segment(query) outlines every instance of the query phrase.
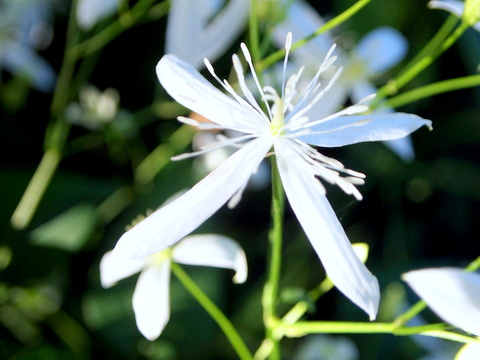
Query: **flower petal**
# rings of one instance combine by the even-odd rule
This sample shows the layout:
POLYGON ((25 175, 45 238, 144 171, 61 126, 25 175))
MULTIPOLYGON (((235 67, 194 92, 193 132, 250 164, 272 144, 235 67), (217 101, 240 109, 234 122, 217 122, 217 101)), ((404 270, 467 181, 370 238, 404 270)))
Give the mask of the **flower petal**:
POLYGON ((368 270, 355 254, 351 245, 343 229, 322 190, 319 183, 310 170, 308 164, 285 139, 281 139, 275 143, 275 151, 280 174, 285 191, 290 204, 305 232, 321 261, 328 275, 339 290, 353 302, 367 313, 372 321, 375 317, 378 309, 380 294, 377 280, 368 270))
POLYGON ((250 4, 248 1, 229 1, 221 11, 212 21, 205 30, 202 40, 203 50, 205 55, 202 57, 207 57, 211 62, 218 58, 232 44, 235 39, 246 26, 250 4))
POLYGON ((206 235, 193 235, 185 238, 175 246, 172 252, 172 259, 176 262, 191 265, 208 266, 231 269, 236 272, 233 281, 236 283, 244 283, 247 277, 247 263, 245 253, 238 243, 232 239, 225 236, 212 234, 206 235))
POLYGON ((148 340, 152 341, 159 337, 168 322, 170 315, 170 301, 169 297, 170 275, 170 260, 165 260, 160 264, 147 267, 141 273, 137 282, 133 296, 132 303, 138 329, 148 340))
POLYGON ((203 67, 203 56, 201 56, 199 47, 202 31, 204 19, 198 15, 202 9, 202 1, 198 0, 196 1, 172 0, 167 21, 166 34, 165 52, 169 54, 175 54, 196 68, 199 69, 203 67))
POLYGON ((102 287, 107 288, 112 286, 120 280, 130 276, 138 272, 146 265, 147 259, 145 258, 133 259, 129 260, 121 259, 116 256, 110 251, 105 253, 100 262, 100 275, 102 287))
POLYGON ((228 48, 246 25, 249 7, 249 1, 229 1, 222 10, 222 1, 214 0, 175 0, 171 3, 166 32, 166 53, 177 55, 197 69, 204 68, 203 58, 208 58, 213 62, 228 48))
POLYGON ((176 56, 171 54, 163 56, 156 67, 156 72, 160 82, 172 98, 182 105, 221 126, 246 133, 251 133, 258 132, 259 123, 267 125, 261 115, 253 109, 242 105, 220 91, 209 82, 193 67, 176 56))
POLYGON ((113 251, 121 258, 129 259, 146 256, 165 249, 178 241, 194 230, 214 213, 223 205, 240 189, 246 184, 251 174, 255 172, 267 152, 271 148, 271 143, 262 138, 251 140, 196 185, 174 201, 162 207, 123 235, 117 243, 113 251))
POLYGON ((362 142, 373 141, 382 141, 398 139, 406 136, 424 125, 431 128, 431 121, 412 114, 398 113, 390 114, 375 114, 363 115, 341 116, 314 126, 311 129, 313 134, 299 137, 301 140, 310 144, 322 147, 338 147, 362 142))
POLYGON ((404 36, 398 31, 390 27, 379 27, 366 35, 359 43, 356 50, 358 56, 364 60, 368 68, 368 73, 381 73, 391 68, 403 59, 407 52, 408 48, 408 43, 404 36))
POLYGON ((461 269, 453 268, 429 268, 405 273, 402 277, 409 285, 428 305, 437 315, 448 323, 472 333, 476 335, 480 335, 480 274, 466 272, 461 269))

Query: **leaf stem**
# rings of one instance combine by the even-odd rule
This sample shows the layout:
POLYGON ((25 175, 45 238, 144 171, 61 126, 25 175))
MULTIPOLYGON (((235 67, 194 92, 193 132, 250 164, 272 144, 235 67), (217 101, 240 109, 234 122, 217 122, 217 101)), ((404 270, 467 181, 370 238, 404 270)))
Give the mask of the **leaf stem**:
POLYGON ((250 360, 253 358, 248 348, 243 341, 233 325, 225 315, 195 283, 179 265, 173 262, 171 264, 171 269, 173 273, 182 284, 198 302, 219 326, 235 350, 240 359, 245 360, 250 360))
POLYGON ((269 234, 269 244, 268 275, 264 288, 262 298, 264 324, 266 329, 266 341, 271 344, 270 360, 280 359, 280 349, 278 341, 279 339, 274 332, 274 330, 278 322, 277 308, 279 293, 279 286, 281 270, 282 241, 283 231, 284 195, 283 189, 275 158, 272 157, 271 165, 272 169, 272 206, 271 210, 272 222, 271 228, 269 234))

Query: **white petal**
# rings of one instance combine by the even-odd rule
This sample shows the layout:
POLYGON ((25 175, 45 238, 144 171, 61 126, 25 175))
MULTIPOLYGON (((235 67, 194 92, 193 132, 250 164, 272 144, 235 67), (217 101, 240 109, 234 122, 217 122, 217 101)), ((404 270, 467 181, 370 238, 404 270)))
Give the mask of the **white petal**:
POLYGON ((167 21, 166 34, 165 52, 169 54, 175 54, 196 68, 199 69, 203 67, 203 56, 201 56, 199 46, 202 33, 204 19, 199 14, 202 9, 202 1, 172 0, 167 21))
POLYGON ((356 50, 359 57, 364 60, 368 68, 369 73, 380 73, 386 71, 403 59, 407 52, 408 48, 408 43, 404 36, 398 31, 390 27, 381 27, 372 31, 365 36, 358 45, 356 50))
POLYGON ((323 147, 338 147, 362 142, 373 141, 384 141, 398 139, 406 136, 424 125, 431 128, 431 121, 412 114, 398 113, 390 114, 377 114, 363 115, 341 116, 315 126, 311 128, 312 132, 319 132, 316 134, 301 136, 300 139, 310 144, 323 147))
POLYGON ((480 335, 480 274, 466 272, 461 269, 451 268, 430 268, 405 273, 402 277, 409 285, 428 305, 438 316, 448 323, 472 333, 476 335, 480 335))
POLYGON ((193 265, 208 266, 231 269, 236 272, 233 281, 236 283, 242 283, 246 281, 248 271, 245 253, 238 243, 231 239, 225 236, 213 234, 197 235, 188 236, 178 243, 174 248, 172 252, 172 257, 173 261, 184 264, 193 265))
POLYGON ((145 268, 139 276, 133 296, 132 303, 138 329, 147 339, 152 341, 159 337, 168 322, 170 315, 170 301, 169 296, 170 274, 170 260, 164 260, 161 264, 152 266, 145 268))
POLYGON ((325 195, 318 189, 318 181, 309 170, 308 165, 294 150, 285 143, 289 140, 281 139, 275 145, 275 151, 280 174, 285 191, 290 204, 305 232, 321 261, 328 275, 339 290, 353 302, 367 313, 372 320, 376 317, 380 295, 378 283, 376 279, 354 253, 353 249, 345 233, 325 195))
POLYGON ((463 1, 447 0, 434 0, 436 1, 431 1, 426 5, 430 8, 435 9, 439 9, 447 11, 461 18, 463 14, 464 10, 464 5, 465 5, 463 1))
POLYGON ((467 344, 461 348, 461 349, 457 354, 455 358, 455 360, 478 360, 480 352, 480 343, 472 343, 474 342, 467 344))
POLYGON ((209 82, 196 70, 190 65, 174 55, 164 55, 156 67, 156 72, 160 82, 172 98, 182 105, 212 121, 223 127, 247 133, 258 132, 260 123, 266 125, 263 118, 253 108, 249 108, 241 105, 234 100, 217 89, 209 82))
POLYGON ((100 262, 100 275, 102 287, 107 288, 111 287, 118 281, 125 278, 130 276, 140 271, 145 265, 147 261, 147 258, 132 259, 130 260, 120 259, 113 254, 111 250, 110 252, 105 253, 100 262))
POLYGON ((213 62, 228 49, 239 35, 241 31, 245 28, 247 21, 250 4, 248 1, 240 1, 229 1, 225 7, 216 16, 208 26, 202 36, 202 51, 204 52, 204 56, 213 62))
POLYGON ((77 18, 77 22, 80 28, 86 30, 90 29, 101 20, 111 15, 115 12, 119 5, 121 0, 79 0, 76 13, 77 18))
POLYGON ((127 232, 121 237, 113 251, 121 258, 134 258, 143 257, 165 249, 178 241, 194 230, 214 213, 223 205, 240 189, 246 184, 251 174, 255 172, 258 166, 272 145, 264 139, 255 139, 246 144, 202 180, 176 200, 166 205, 158 210, 127 232))

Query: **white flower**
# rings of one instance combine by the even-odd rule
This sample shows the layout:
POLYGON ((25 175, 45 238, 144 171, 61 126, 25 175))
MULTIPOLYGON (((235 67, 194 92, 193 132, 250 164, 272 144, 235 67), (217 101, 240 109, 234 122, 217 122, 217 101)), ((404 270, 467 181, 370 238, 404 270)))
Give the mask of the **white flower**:
POLYGON ((98 22, 108 17, 116 12, 120 4, 123 0, 79 0, 77 5, 76 12, 77 22, 80 28, 84 30, 89 30, 95 26, 98 22))
MULTIPOLYGON (((255 74, 248 49, 242 43, 241 48, 253 74, 264 105, 268 109, 266 114, 256 101, 246 84, 240 59, 237 55, 233 55, 233 63, 244 98, 235 92, 227 81, 222 82, 215 73, 210 63, 206 61, 207 68, 231 96, 225 94, 212 85, 191 66, 174 55, 165 55, 159 62, 156 69, 160 81, 167 91, 177 102, 212 121, 212 123, 199 123, 191 119, 180 117, 180 121, 204 128, 232 129, 244 134, 235 138, 219 140, 217 148, 233 144, 241 148, 181 197, 159 210, 120 238, 114 250, 120 257, 129 258, 141 257, 164 249, 195 229, 230 199, 229 205, 233 206, 238 202, 250 176, 256 171, 261 161, 273 149, 283 185, 290 204, 332 281, 351 300, 369 314, 370 318, 375 318, 379 299, 379 290, 377 281, 355 254, 345 233, 325 195, 325 190, 318 178, 339 186, 348 194, 352 194, 358 199, 363 198, 354 185, 363 183, 364 174, 347 169, 338 161, 323 155, 311 146, 336 147, 366 141, 387 140, 403 137, 424 125, 430 126, 431 122, 414 115, 400 113, 381 115, 354 115, 368 110, 366 105, 354 105, 322 119, 311 119, 304 115, 329 87, 319 91, 319 77, 336 59, 329 53, 303 95, 294 89, 301 71, 283 83, 281 96, 272 88, 262 89, 255 74)), ((178 157, 194 156, 216 148, 212 148, 178 157)), ((288 54, 292 37, 288 37, 286 49, 288 54)))
MULTIPOLYGON (((344 70, 338 80, 328 93, 307 113, 316 117, 328 115, 344 104, 347 98, 351 98, 352 102, 356 103, 377 91, 371 80, 388 70, 402 60, 407 53, 408 43, 400 32, 390 27, 380 27, 370 32, 360 40, 356 48, 348 52, 341 52, 338 56, 338 63, 344 70)), ((298 0, 289 3, 285 19, 274 27, 273 37, 278 46, 282 45, 287 33, 291 31, 295 40, 299 40, 311 34, 324 25, 323 19, 313 7, 304 1, 298 0)), ((333 39, 327 32, 316 37, 295 51, 292 55, 294 61, 305 65, 307 71, 316 71, 318 59, 323 58, 333 43, 333 39)), ((414 157, 414 152, 410 136, 384 143, 405 161, 411 161, 414 157)), ((383 107, 381 111, 392 112, 389 108, 383 107)))
POLYGON ((204 66, 203 59, 208 58, 213 62, 227 50, 245 27, 248 17, 249 1, 243 0, 231 0, 227 2, 223 0, 172 0, 167 23, 165 52, 177 55, 199 70, 204 66))
POLYGON ((478 31, 480 31, 480 23, 478 23, 480 20, 480 0, 466 0, 465 2, 456 0, 432 0, 427 4, 429 8, 437 9, 441 9, 449 12, 457 16, 467 22, 471 26, 472 26, 478 31))
POLYGON ((183 264, 233 269, 236 273, 232 281, 236 283, 243 283, 247 276, 247 264, 244 252, 237 243, 228 237, 212 234, 205 235, 194 235, 186 237, 175 246, 154 254, 141 258, 126 260, 115 256, 115 252, 107 252, 103 257, 100 264, 101 283, 104 288, 110 287, 118 281, 141 271, 133 296, 132 303, 138 329, 148 340, 154 340, 160 336, 170 317, 169 282, 170 284, 170 262, 172 261, 183 264))
POLYGON ((409 285, 428 305, 438 316, 448 323, 478 336, 480 335, 480 275, 475 273, 466 272, 461 269, 451 268, 431 268, 407 272, 402 277, 409 285))

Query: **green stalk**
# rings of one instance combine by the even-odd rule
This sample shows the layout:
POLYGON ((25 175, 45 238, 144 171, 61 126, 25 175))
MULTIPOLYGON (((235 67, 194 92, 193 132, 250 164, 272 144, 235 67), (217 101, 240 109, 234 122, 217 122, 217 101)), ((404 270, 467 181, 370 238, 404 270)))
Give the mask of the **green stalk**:
POLYGON ((438 44, 440 38, 444 36, 444 32, 451 27, 451 21, 449 20, 438 37, 434 37, 430 43, 426 45, 425 49, 420 52, 423 56, 422 58, 416 57, 414 59, 416 63, 407 66, 406 70, 394 79, 391 80, 385 85, 378 90, 377 95, 371 106, 373 108, 380 104, 380 100, 389 95, 395 94, 406 85, 420 73, 429 66, 442 54, 452 46, 469 27, 469 25, 463 22, 440 44, 438 44))
POLYGON ((70 49, 76 40, 77 32, 75 12, 77 1, 74 0, 71 5, 71 9, 67 31, 66 44, 66 48, 60 72, 54 92, 50 111, 53 122, 47 129, 45 137, 45 151, 41 161, 35 172, 11 218, 11 224, 14 228, 23 229, 28 226, 60 162, 63 150, 68 134, 70 127, 63 119, 63 110, 68 100, 69 88, 73 75, 75 66, 77 59, 70 54, 70 49))
POLYGON ((278 322, 277 308, 279 293, 279 288, 281 269, 282 239, 283 231, 284 194, 278 169, 275 158, 272 157, 271 165, 272 169, 272 206, 271 210, 272 224, 269 234, 269 252, 267 281, 264 287, 262 298, 264 325, 266 329, 266 341, 270 344, 271 348, 270 359, 274 360, 281 359, 280 354, 279 339, 274 332, 278 322))
POLYGON ((462 343, 480 343, 480 339, 449 331, 445 331, 451 326, 442 323, 408 327, 397 327, 392 323, 372 323, 350 322, 317 322, 298 322, 292 325, 279 325, 278 329, 283 332, 286 336, 293 337, 299 337, 315 333, 342 334, 366 334, 381 333, 390 334, 398 336, 404 336, 419 335, 445 339, 462 343))
MULTIPOLYGON (((109 25, 104 29, 71 49, 73 55, 79 58, 88 56, 98 51, 122 33, 137 23, 148 11, 156 0, 141 0, 134 5, 129 12, 121 14, 118 20, 109 25)), ((170 1, 164 1, 154 7, 156 18, 166 15, 169 9, 170 1)))
MULTIPOLYGON (((258 15, 258 7, 257 0, 250 0, 249 28, 249 41, 250 47, 249 49, 251 53, 254 64, 257 64, 260 59, 259 33, 258 24, 259 24, 258 15)), ((245 1, 247 0, 242 0, 245 1)))
POLYGON ((386 101, 387 105, 393 108, 397 108, 416 101, 439 94, 477 86, 480 86, 480 75, 472 75, 463 77, 447 80, 434 83, 421 87, 412 90, 393 97, 386 101))
POLYGON ((179 265, 173 262, 172 261, 171 266, 172 272, 182 284, 199 303, 219 326, 235 350, 240 359, 245 360, 251 360, 253 358, 248 348, 243 341, 235 328, 224 314, 195 283, 179 265))
MULTIPOLYGON (((354 15, 370 2, 372 0, 359 0, 353 5, 349 8, 331 20, 325 23, 325 24, 310 35, 292 44, 291 51, 294 51, 316 37, 338 26, 350 18, 354 15)), ((257 68, 259 72, 267 68, 273 64, 284 58, 285 54, 285 49, 282 49, 275 52, 266 58, 256 64, 257 68)))

